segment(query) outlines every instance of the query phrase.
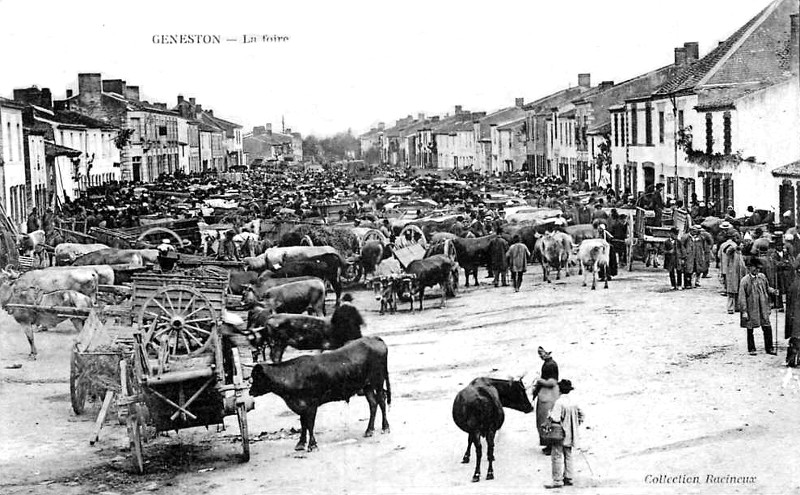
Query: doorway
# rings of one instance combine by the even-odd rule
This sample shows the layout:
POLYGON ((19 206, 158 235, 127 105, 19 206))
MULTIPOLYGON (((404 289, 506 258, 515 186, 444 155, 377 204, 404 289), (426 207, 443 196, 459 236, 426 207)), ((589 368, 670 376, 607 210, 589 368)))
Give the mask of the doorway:
POLYGON ((654 188, 655 184, 655 171, 653 165, 650 163, 643 164, 644 184, 644 188, 645 192, 649 191, 654 188))

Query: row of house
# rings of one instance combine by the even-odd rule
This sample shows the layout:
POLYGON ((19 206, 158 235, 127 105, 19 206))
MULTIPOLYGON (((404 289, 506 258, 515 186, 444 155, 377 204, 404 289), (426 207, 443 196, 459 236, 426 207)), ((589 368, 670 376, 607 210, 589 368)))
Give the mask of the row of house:
POLYGON ((246 164, 241 126, 216 116, 212 109, 204 109, 194 99, 178 95, 175 107, 141 100, 139 88, 119 79, 104 80, 100 73, 80 73, 78 77, 77 92, 67 88, 64 100, 54 100, 48 88, 31 87, 14 90, 13 99, 0 98, 0 204, 13 222, 21 226, 34 206, 40 211, 69 199, 74 199, 91 186, 99 186, 112 181, 152 182, 161 175, 177 172, 226 171, 246 164))
POLYGON ((488 174, 525 170, 534 176, 557 175, 567 180, 583 180, 596 185, 611 185, 619 192, 641 193, 657 183, 665 183, 667 194, 684 201, 703 200, 718 213, 730 205, 740 212, 750 205, 800 216, 800 103, 798 0, 774 0, 743 26, 701 57, 699 43, 689 41, 674 49, 673 63, 617 83, 606 80, 592 87, 590 74, 579 74, 577 84, 528 103, 517 97, 515 105, 492 113, 467 112, 457 105, 453 114, 440 117, 408 116, 387 129, 383 123, 361 136, 362 156, 369 150, 378 149, 381 162, 411 168, 468 169, 488 174))
POLYGON ((271 122, 263 126, 254 126, 252 132, 244 135, 244 150, 247 157, 247 166, 258 166, 263 164, 279 162, 303 162, 302 135, 296 132, 292 132, 291 128, 285 128, 281 133, 273 132, 271 122))

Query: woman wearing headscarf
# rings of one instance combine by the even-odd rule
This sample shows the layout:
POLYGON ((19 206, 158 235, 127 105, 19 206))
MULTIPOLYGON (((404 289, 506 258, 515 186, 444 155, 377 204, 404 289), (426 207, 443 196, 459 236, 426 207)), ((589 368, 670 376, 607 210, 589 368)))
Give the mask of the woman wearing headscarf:
MULTIPOLYGON (((537 348, 539 356, 543 361, 540 377, 534 382, 533 396, 536 401, 536 419, 537 431, 541 432, 540 428, 546 420, 551 409, 559 396, 558 386, 559 373, 558 366, 552 357, 551 352, 547 352, 541 346, 537 348)), ((551 452, 551 447, 543 441, 540 433, 540 445, 544 446, 543 452, 548 456, 551 452)))

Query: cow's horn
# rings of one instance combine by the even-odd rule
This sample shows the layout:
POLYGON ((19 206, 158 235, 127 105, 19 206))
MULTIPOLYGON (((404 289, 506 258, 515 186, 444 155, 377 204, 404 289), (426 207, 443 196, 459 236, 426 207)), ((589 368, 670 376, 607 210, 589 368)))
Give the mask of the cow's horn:
POLYGON ((257 327, 250 329, 250 332, 253 333, 257 333, 262 331, 267 327, 263 326, 260 326, 262 327, 257 327))

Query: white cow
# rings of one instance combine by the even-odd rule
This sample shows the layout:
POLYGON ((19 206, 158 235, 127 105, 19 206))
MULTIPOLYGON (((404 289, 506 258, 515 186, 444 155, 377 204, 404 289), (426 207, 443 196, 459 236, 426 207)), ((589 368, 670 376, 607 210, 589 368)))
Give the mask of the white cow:
POLYGON ((605 275, 604 280, 604 288, 608 289, 608 269, 610 248, 609 243, 602 239, 587 239, 580 243, 578 250, 578 258, 579 262, 583 268, 584 276, 584 281, 583 286, 587 286, 587 282, 588 272, 592 271, 592 290, 596 290, 596 280, 597 272, 601 266, 604 270, 605 275))
POLYGON ((98 243, 92 244, 62 243, 55 246, 55 260, 57 266, 65 266, 70 265, 80 256, 103 249, 109 249, 108 245, 98 243))

